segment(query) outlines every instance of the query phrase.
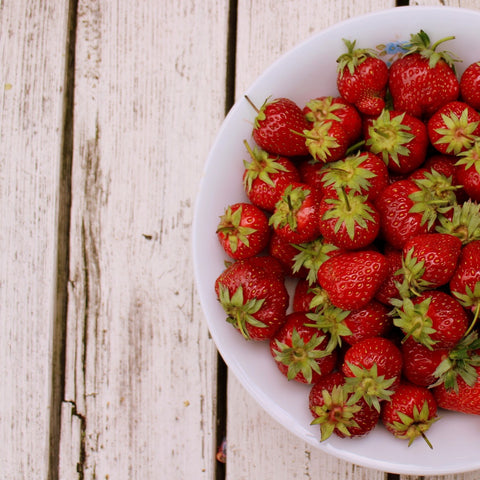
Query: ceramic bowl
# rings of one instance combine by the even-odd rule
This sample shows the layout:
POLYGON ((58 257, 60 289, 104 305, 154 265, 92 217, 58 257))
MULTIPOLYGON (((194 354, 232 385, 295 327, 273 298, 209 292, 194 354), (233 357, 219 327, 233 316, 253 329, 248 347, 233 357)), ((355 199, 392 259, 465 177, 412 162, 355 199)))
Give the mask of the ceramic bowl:
MULTIPOLYGON (((409 447, 407 442, 395 438, 380 425, 364 438, 342 439, 333 435, 324 442, 319 442, 319 427, 309 425, 312 419, 308 407, 309 386, 287 381, 277 368, 265 342, 247 342, 225 319, 225 314, 214 293, 214 281, 223 270, 226 257, 217 240, 215 233, 219 218, 228 204, 247 200, 242 186, 243 159, 248 157, 243 142, 246 138, 252 145, 251 132, 254 112, 242 95, 227 116, 219 132, 206 163, 195 208, 193 231, 194 268, 199 296, 209 329, 219 351, 229 368, 258 403, 281 424, 307 443, 328 453, 356 464, 389 472, 417 475, 451 474, 480 469, 480 417, 441 411, 441 419, 429 429, 429 439, 435 448, 431 449, 419 438, 409 447)), ((410 35, 424 29, 433 41, 454 34, 456 38, 444 45, 464 61, 456 65, 459 76, 470 63, 480 60, 480 50, 473 48, 478 42, 480 27, 480 12, 451 7, 400 7, 353 18, 333 26, 313 36, 280 58, 257 79, 245 93, 258 106, 268 97, 289 97, 302 107, 308 100, 321 95, 338 95, 336 87, 336 59, 345 49, 342 38, 357 39, 357 46, 384 49, 387 55, 395 56, 401 43, 410 39, 410 35)))

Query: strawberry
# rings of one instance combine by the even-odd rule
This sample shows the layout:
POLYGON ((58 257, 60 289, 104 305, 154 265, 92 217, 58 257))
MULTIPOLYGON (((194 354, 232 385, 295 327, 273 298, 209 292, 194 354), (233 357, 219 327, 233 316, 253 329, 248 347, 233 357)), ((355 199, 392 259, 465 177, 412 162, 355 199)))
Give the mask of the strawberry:
POLYGON ((480 202, 480 140, 477 140, 471 148, 459 154, 459 158, 456 164, 456 173, 457 181, 462 184, 465 191, 472 200, 480 202))
POLYGON ((286 157, 271 154, 255 146, 252 150, 246 141, 245 145, 251 157, 251 162, 244 161, 245 170, 243 177, 243 185, 246 193, 251 203, 269 212, 273 212, 275 205, 280 199, 283 192, 290 183, 300 181, 300 175, 294 163, 286 157))
POLYGON ((403 257, 401 274, 403 275, 403 293, 408 296, 412 294, 417 295, 422 291, 439 287, 448 284, 457 266, 462 246, 462 241, 456 236, 445 233, 435 233, 431 233, 419 234, 409 239, 405 244, 403 248, 403 257))
POLYGON ((320 203, 319 210, 320 223, 319 224, 320 232, 327 241, 340 248, 351 250, 356 250, 369 246, 376 238, 380 229, 379 214, 374 206, 364 196, 358 195, 353 191, 347 193, 340 189, 338 198, 331 198, 323 197, 320 203))
POLYGON ((422 121, 406 112, 383 110, 379 116, 366 122, 365 131, 366 148, 383 159, 391 172, 398 174, 406 174, 411 172, 418 167, 425 161, 429 140, 426 126, 422 121))
POLYGON ((473 311, 475 315, 474 322, 478 319, 480 308, 480 240, 476 240, 465 245, 462 249, 457 267, 449 283, 450 291, 460 302, 464 307, 473 311))
POLYGON ((355 153, 335 162, 326 164, 321 170, 316 172, 318 178, 316 183, 321 189, 323 195, 334 196, 338 189, 344 189, 346 193, 353 191, 359 194, 366 196, 369 201, 374 201, 380 192, 388 185, 389 179, 389 173, 385 163, 381 158, 370 152, 359 152, 355 153))
POLYGON ((227 314, 227 321, 240 331, 246 340, 264 340, 270 338, 285 320, 289 299, 288 292, 283 281, 276 272, 271 271, 248 259, 243 259, 230 264, 217 278, 215 282, 215 292, 220 303, 227 314))
POLYGON ((439 224, 436 228, 436 232, 450 234, 458 237, 464 245, 476 240, 480 240, 480 205, 469 200, 461 204, 453 205, 451 216, 443 216, 439 218, 439 224))
POLYGON ((356 401, 362 397, 369 406, 373 406, 376 410, 380 412, 380 401, 389 400, 400 380, 403 362, 401 351, 393 342, 383 337, 368 337, 354 344, 346 351, 342 367, 342 371, 346 378, 346 384, 353 393, 352 401, 356 401))
POLYGON ((350 330, 350 334, 343 337, 346 343, 352 345, 366 338, 384 336, 389 332, 392 326, 392 321, 389 315, 390 309, 374 299, 361 309, 355 310, 350 312, 343 321, 344 325, 350 330))
POLYGON ((353 251, 339 254, 325 261, 320 267, 318 274, 318 282, 327 292, 332 303, 339 308, 346 310, 355 310, 363 307, 372 300, 380 286, 387 276, 388 271, 386 259, 381 253, 373 250, 365 250, 361 251, 353 251))
POLYGON ((299 278, 295 286, 292 302, 293 311, 312 312, 326 308, 330 305, 328 298, 328 294, 316 283, 312 284, 306 279, 299 278))
POLYGON ((369 115, 378 115, 385 106, 385 97, 388 78, 388 67, 382 60, 378 58, 373 50, 369 49, 361 49, 355 48, 356 41, 351 42, 344 39, 344 42, 347 48, 347 52, 339 56, 337 60, 337 87, 340 94, 345 100, 354 105, 362 114, 369 115))
POLYGON ((467 313, 460 303, 451 295, 440 290, 428 290, 413 298, 404 298, 400 305, 396 310, 397 315, 393 320, 394 325, 400 328, 407 338, 411 337, 428 348, 451 348, 459 342, 466 333, 470 322, 467 313))
POLYGON ((313 123, 317 122, 332 121, 336 121, 340 122, 347 136, 349 144, 352 144, 358 140, 361 135, 362 129, 362 120, 360 115, 356 108, 347 102, 341 97, 323 96, 311 100, 303 107, 303 112, 307 120, 313 123))
POLYGON ((429 119, 427 125, 428 136, 433 147, 441 153, 444 154, 456 155, 472 147, 476 137, 480 134, 480 114, 473 108, 464 102, 458 101, 453 101, 446 104, 436 111, 429 119))
POLYGON ((463 73, 460 78, 460 95, 463 101, 464 101, 477 110, 480 110, 480 62, 474 62, 467 67, 463 73))
POLYGON ((293 100, 286 98, 277 98, 273 100, 266 99, 259 110, 247 96, 247 100, 257 112, 252 133, 253 139, 260 148, 270 153, 288 157, 308 155, 308 151, 303 138, 294 132, 300 132, 310 129, 310 125, 303 114, 302 110, 293 100))
POLYGON ((314 418, 311 425, 320 425, 321 437, 321 441, 328 439, 333 433, 341 438, 350 437, 362 437, 374 429, 378 422, 380 415, 376 409, 371 407, 362 399, 354 403, 349 402, 352 394, 347 391, 345 387, 345 380, 343 376, 340 372, 336 371, 324 376, 316 383, 312 387, 309 394, 309 408, 311 413, 314 418))
POLYGON ((349 138, 341 123, 337 121, 325 121, 321 122, 315 122, 311 128, 303 131, 302 135, 305 139, 305 144, 314 160, 323 163, 333 162, 342 158, 346 155, 349 145, 349 138))
POLYGON ((392 97, 394 109, 405 112, 418 118, 428 118, 442 106, 451 101, 457 100, 459 93, 459 83, 453 67, 455 60, 449 52, 437 52, 436 48, 442 43, 455 37, 447 37, 437 41, 432 46, 429 36, 422 30, 416 34, 411 35, 410 48, 405 55, 395 60, 390 66, 388 86, 392 97))
POLYGON ((330 373, 334 369, 337 359, 337 352, 328 350, 328 335, 323 335, 316 328, 305 325, 310 321, 304 312, 293 312, 287 315, 285 322, 276 332, 270 340, 270 351, 279 369, 288 379, 310 384, 319 380, 321 376, 330 373))
POLYGON ((476 382, 472 385, 468 385, 463 378, 458 378, 458 386, 457 390, 453 389, 447 389, 443 383, 433 389, 433 394, 438 405, 440 407, 444 409, 470 414, 480 415, 480 366, 475 366, 476 376, 476 382))
POLYGON ((389 402, 382 403, 381 420, 386 429, 392 433, 395 437, 409 441, 409 447, 415 439, 422 436, 430 448, 433 448, 430 442, 426 437, 425 433, 437 419, 437 403, 433 395, 427 388, 409 383, 403 382, 396 388, 389 402))
POLYGON ((306 279, 309 272, 306 267, 296 268, 295 265, 295 257, 299 252, 295 245, 291 243, 279 235, 274 231, 272 233, 268 247, 268 251, 271 256, 280 262, 286 276, 291 277, 306 279))
POLYGON ((298 244, 314 240, 319 235, 319 227, 318 222, 320 198, 318 192, 307 185, 297 182, 292 182, 284 191, 281 198, 277 203, 269 221, 276 233, 282 237, 288 242, 298 244))
POLYGON ((387 274, 386 278, 378 290, 375 296, 375 299, 385 305, 389 306, 393 304, 392 301, 401 297, 398 287, 402 282, 401 272, 400 272, 402 265, 402 251, 394 248, 388 245, 386 245, 383 253, 387 263, 387 274))
POLYGON ((263 251, 269 242, 270 234, 270 229, 268 223, 268 219, 264 212, 257 207, 249 203, 241 202, 228 206, 221 218, 216 230, 217 236, 225 252, 233 259, 237 260, 254 256, 263 251))

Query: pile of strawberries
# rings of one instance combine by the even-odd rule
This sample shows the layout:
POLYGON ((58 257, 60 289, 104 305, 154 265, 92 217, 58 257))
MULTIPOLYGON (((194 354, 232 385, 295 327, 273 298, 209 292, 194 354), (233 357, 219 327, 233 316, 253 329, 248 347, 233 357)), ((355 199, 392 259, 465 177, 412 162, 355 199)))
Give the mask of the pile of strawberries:
POLYGON ((227 206, 218 224, 217 237, 230 258, 214 287, 229 322, 249 341, 268 341, 272 358, 288 380, 310 384, 309 405, 314 424, 320 424, 321 441, 333 434, 343 437, 364 436, 380 422, 397 437, 411 441, 420 436, 430 444, 425 433, 437 419, 437 408, 480 415, 480 342, 477 321, 480 309, 480 113, 480 62, 472 64, 457 78, 452 54, 436 48, 451 36, 432 45, 426 32, 413 33, 405 54, 388 65, 371 50, 356 48, 355 42, 345 40, 346 52, 337 59, 337 97, 317 97, 301 107, 288 98, 268 99, 257 111, 252 133, 255 145, 244 144, 249 155, 242 180, 249 201, 227 206), (295 279, 294 289, 289 296, 286 279, 295 279))

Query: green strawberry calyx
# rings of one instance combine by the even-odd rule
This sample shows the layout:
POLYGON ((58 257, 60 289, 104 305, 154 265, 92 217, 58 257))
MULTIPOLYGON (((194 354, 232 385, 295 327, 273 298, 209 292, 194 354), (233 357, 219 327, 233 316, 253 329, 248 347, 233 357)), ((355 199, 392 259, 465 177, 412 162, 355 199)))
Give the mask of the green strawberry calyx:
POLYGON ((400 165, 399 155, 406 156, 410 155, 410 149, 406 146, 416 137, 410 132, 411 128, 407 125, 403 124, 405 113, 398 114, 392 118, 389 110, 384 109, 381 113, 372 123, 369 128, 369 137, 365 144, 370 147, 371 152, 375 154, 380 155, 387 166, 391 160, 396 164, 400 165))
POLYGON ((308 384, 312 383, 313 372, 321 374, 320 368, 317 362, 317 360, 330 354, 331 353, 319 348, 325 337, 316 333, 306 342, 300 335, 296 329, 293 329, 291 339, 291 347, 275 338, 276 348, 273 349, 275 353, 275 360, 287 366, 288 366, 287 375, 288 380, 293 380, 301 372, 308 384))
MULTIPOLYGON (((332 125, 332 121, 325 121, 323 122, 315 122, 311 130, 303 130, 303 133, 298 135, 305 137, 305 144, 309 151, 315 161, 321 161, 326 163, 331 154, 331 149, 338 148, 340 145, 334 136, 329 135, 329 131, 332 125)), ((299 133, 292 131, 292 133, 299 133)))
POLYGON ((232 295, 227 287, 220 283, 219 286, 219 301, 228 316, 226 320, 234 326, 241 332, 245 339, 250 340, 251 337, 247 329, 247 324, 259 328, 263 328, 267 327, 264 323, 255 318, 254 314, 258 312, 262 307, 265 299, 259 299, 253 298, 249 300, 245 301, 243 291, 243 287, 240 285, 232 295))
POLYGON ((394 431, 395 437, 408 440, 409 441, 408 446, 410 446, 415 439, 421 436, 432 450, 433 446, 426 436, 425 433, 434 422, 438 420, 438 417, 434 417, 430 418, 430 413, 427 400, 425 400, 420 410, 416 404, 413 407, 412 417, 400 411, 396 412, 400 420, 401 421, 394 421, 388 424, 394 431))
POLYGON ((295 187, 291 184, 286 187, 281 198, 276 204, 274 213, 271 216, 268 223, 275 228, 281 228, 288 225, 292 231, 297 231, 297 213, 301 208, 305 199, 310 193, 310 189, 299 187, 295 187))
POLYGON ((454 64, 459 60, 454 54, 448 51, 443 51, 437 52, 436 49, 439 45, 447 41, 454 40, 456 36, 447 36, 437 41, 432 45, 429 36, 424 30, 420 30, 417 34, 411 34, 409 45, 405 46, 407 50, 404 55, 405 56, 417 53, 429 61, 429 67, 434 68, 440 60, 444 61, 452 68, 454 68, 454 64))
POLYGON ((245 139, 244 143, 252 161, 243 160, 246 171, 246 173, 243 179, 243 184, 246 192, 249 193, 252 188, 253 181, 258 178, 268 185, 274 188, 275 184, 270 175, 289 171, 286 167, 277 161, 278 160, 278 156, 274 158, 267 152, 255 146, 254 146, 253 150, 245 139))
POLYGON ((456 166, 463 165, 466 171, 470 168, 474 167, 479 175, 480 173, 480 140, 477 139, 471 148, 458 154, 459 158, 455 164, 456 166))
POLYGON ((323 405, 313 407, 313 411, 317 416, 311 423, 311 425, 320 425, 321 437, 321 441, 327 440, 336 429, 347 437, 352 436, 348 428, 358 428, 359 426, 355 419, 355 414, 361 410, 361 406, 357 404, 350 404, 347 402, 349 394, 343 385, 334 386, 331 393, 326 389, 322 391, 323 405))
POLYGON ((357 67, 367 59, 372 57, 377 59, 377 53, 373 49, 363 48, 356 48, 356 40, 352 41, 346 39, 342 39, 344 43, 347 48, 347 52, 340 55, 337 59, 337 69, 338 73, 342 76, 347 67, 349 72, 352 76, 354 74, 357 67))
POLYGON ((402 283, 396 281, 396 285, 402 297, 407 298, 413 296, 419 296, 424 291, 431 287, 432 283, 422 278, 425 272, 424 266, 425 262, 414 257, 415 250, 412 246, 402 258, 402 266, 396 275, 401 275, 403 279, 402 283))
POLYGON ((439 224, 436 228, 436 232, 451 234, 461 239, 463 246, 475 240, 480 240, 480 204, 477 204, 470 199, 461 204, 457 204, 453 205, 453 213, 451 217, 445 216, 439 216, 439 224))
POLYGON ((333 103, 334 98, 330 95, 329 97, 313 99, 307 102, 305 106, 308 110, 305 116, 307 120, 311 122, 326 121, 326 120, 341 121, 340 117, 335 114, 335 111, 340 110, 346 106, 341 103, 333 103))
POLYGON ((242 208, 241 206, 234 211, 233 212, 231 206, 228 206, 224 214, 220 218, 220 222, 215 233, 222 233, 227 237, 231 251, 234 253, 238 250, 239 242, 249 247, 249 236, 258 230, 254 228, 241 225, 242 215, 242 208))
POLYGON ((385 375, 378 375, 378 370, 376 362, 371 368, 360 366, 347 362, 347 364, 353 375, 352 377, 346 377, 345 382, 345 387, 353 394, 349 397, 348 404, 354 404, 362 398, 369 406, 375 408, 379 413, 381 410, 380 401, 389 401, 394 391, 389 389, 396 380, 396 376, 389 378, 385 378, 385 375))

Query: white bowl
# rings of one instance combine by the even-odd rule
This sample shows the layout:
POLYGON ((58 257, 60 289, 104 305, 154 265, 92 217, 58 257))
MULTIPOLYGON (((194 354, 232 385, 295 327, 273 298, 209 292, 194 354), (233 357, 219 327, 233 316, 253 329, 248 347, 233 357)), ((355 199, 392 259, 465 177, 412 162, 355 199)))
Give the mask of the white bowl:
MULTIPOLYGON (((243 160, 247 155, 243 142, 246 138, 252 145, 251 132, 254 115, 252 108, 242 96, 227 115, 207 160, 196 204, 193 229, 194 266, 198 292, 211 334, 221 355, 230 369, 261 406, 281 424, 309 444, 337 457, 356 464, 389 472, 417 475, 436 475, 457 473, 480 469, 480 417, 442 411, 440 420, 429 429, 429 438, 434 446, 433 451, 419 438, 408 448, 408 442, 396 439, 380 425, 366 437, 358 439, 343 439, 333 436, 325 442, 319 442, 319 426, 309 426, 312 418, 308 409, 308 386, 288 381, 278 370, 265 343, 247 342, 225 319, 225 313, 216 298, 213 285, 224 266, 225 256, 217 240, 215 232, 220 215, 228 204, 246 200, 242 185, 243 160)), ((424 29, 433 41, 455 34, 456 39, 445 43, 444 48, 458 55, 464 61, 456 65, 458 75, 471 63, 480 60, 480 50, 472 47, 478 45, 480 26, 480 12, 460 8, 440 7, 402 7, 382 11, 350 19, 318 33, 283 56, 261 75, 245 93, 259 106, 268 97, 290 97, 302 107, 308 100, 321 95, 338 95, 336 87, 336 58, 346 50, 341 38, 356 39, 358 47, 372 47, 390 42, 407 41, 412 33, 424 29)))

